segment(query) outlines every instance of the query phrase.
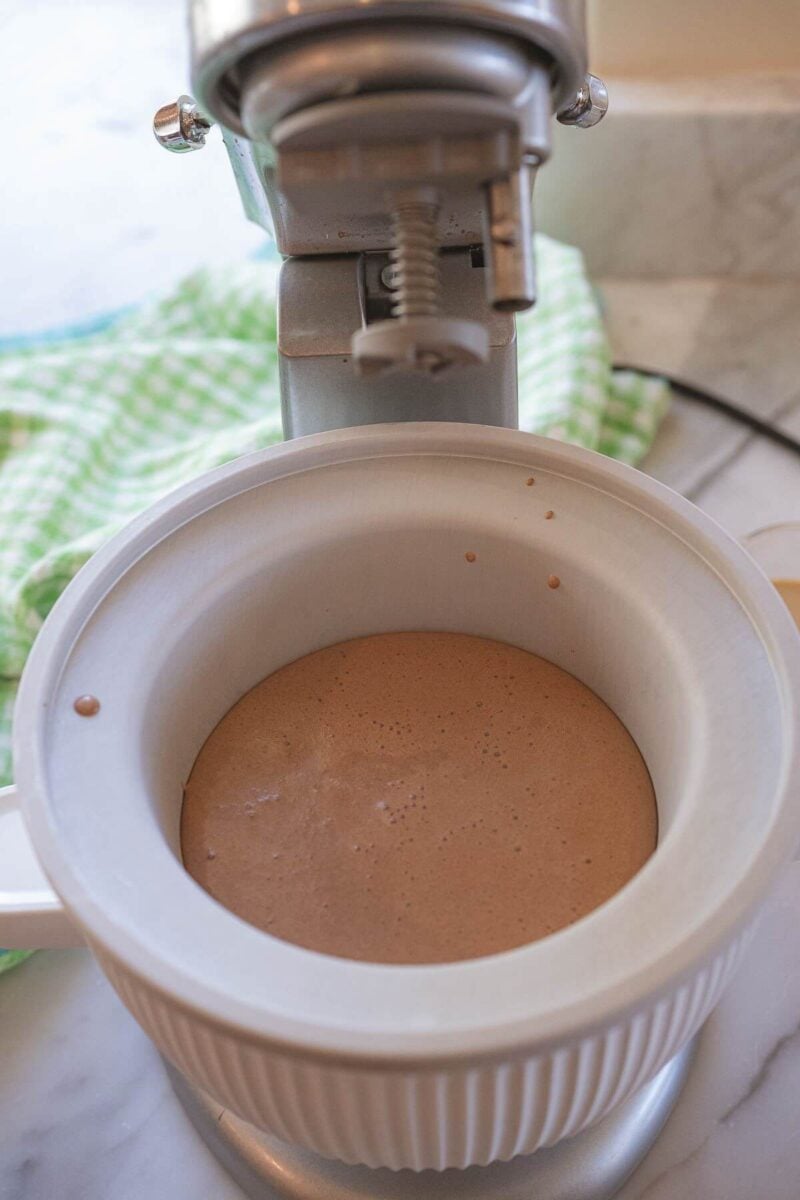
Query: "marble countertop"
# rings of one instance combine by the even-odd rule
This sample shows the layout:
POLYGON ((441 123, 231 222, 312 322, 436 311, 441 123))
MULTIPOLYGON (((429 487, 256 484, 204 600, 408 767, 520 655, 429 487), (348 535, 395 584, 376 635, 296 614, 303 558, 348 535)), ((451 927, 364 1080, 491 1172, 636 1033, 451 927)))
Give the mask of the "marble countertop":
MULTIPOLYGON (((4 158, 14 168, 4 188, 0 224, 0 337, 81 319, 138 301, 203 262, 222 262, 260 245, 261 233, 244 223, 221 146, 212 144, 201 154, 176 158, 157 151, 148 128, 155 107, 187 88, 180 0, 72 0, 31 0, 25 5, 0 7, 0 69, 18 116, 4 126, 4 158)), ((242 1194, 204 1148, 172 1094, 157 1055, 85 951, 41 953, 0 979, 0 1200, 241 1200, 242 1194)), ((800 863, 779 880, 744 965, 705 1029, 689 1082, 662 1138, 620 1196, 624 1200, 799 1200, 800 1140, 797 1135, 800 1078, 800 863)), ((800 311, 800 283, 681 279, 659 282, 600 280, 617 356, 709 384, 800 435, 800 379, 796 346, 800 311)), ((699 503, 738 536, 771 520, 800 518, 800 463, 718 416, 677 401, 646 467, 699 503)))

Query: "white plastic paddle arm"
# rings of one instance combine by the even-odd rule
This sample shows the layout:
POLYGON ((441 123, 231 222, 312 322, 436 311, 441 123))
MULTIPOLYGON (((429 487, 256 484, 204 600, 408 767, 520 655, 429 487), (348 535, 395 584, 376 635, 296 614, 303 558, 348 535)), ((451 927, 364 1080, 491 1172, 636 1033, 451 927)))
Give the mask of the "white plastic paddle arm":
POLYGON ((58 898, 50 887, 36 857, 22 817, 16 787, 0 788, 0 949, 38 949, 76 947, 84 944, 79 933, 70 922, 58 898))

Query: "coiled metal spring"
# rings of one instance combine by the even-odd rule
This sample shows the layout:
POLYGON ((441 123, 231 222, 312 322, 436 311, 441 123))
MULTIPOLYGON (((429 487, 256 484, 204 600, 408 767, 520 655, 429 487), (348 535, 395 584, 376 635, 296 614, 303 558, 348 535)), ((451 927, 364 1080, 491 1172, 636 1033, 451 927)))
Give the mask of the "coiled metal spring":
POLYGON ((436 224, 438 212, 438 205, 425 201, 408 200, 400 203, 392 214, 393 248, 389 256, 394 267, 392 316, 403 318, 434 316, 440 312, 440 283, 436 224))

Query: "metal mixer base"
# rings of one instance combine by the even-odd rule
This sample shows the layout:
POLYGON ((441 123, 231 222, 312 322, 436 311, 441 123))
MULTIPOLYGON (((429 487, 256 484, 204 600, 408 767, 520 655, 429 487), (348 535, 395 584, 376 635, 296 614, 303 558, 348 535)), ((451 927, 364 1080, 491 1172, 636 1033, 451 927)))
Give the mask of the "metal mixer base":
POLYGON ((166 1064, 173 1088, 196 1129, 209 1148, 252 1200, 611 1200, 651 1148, 667 1120, 688 1076, 697 1038, 670 1061, 653 1080, 594 1127, 537 1154, 483 1167, 417 1172, 348 1166, 283 1143, 236 1117, 166 1064))

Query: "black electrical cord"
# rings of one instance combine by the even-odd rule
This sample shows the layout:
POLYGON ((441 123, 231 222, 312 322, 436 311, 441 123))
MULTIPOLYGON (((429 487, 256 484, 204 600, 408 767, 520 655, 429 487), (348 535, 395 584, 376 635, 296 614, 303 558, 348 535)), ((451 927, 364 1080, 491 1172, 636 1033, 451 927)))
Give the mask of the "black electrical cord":
POLYGON ((775 425, 756 416, 750 412, 717 395, 666 372, 654 370, 631 364, 614 363, 614 370, 634 372, 652 378, 665 380, 673 390, 689 399, 744 425, 759 435, 800 456, 800 441, 783 431, 775 425))

